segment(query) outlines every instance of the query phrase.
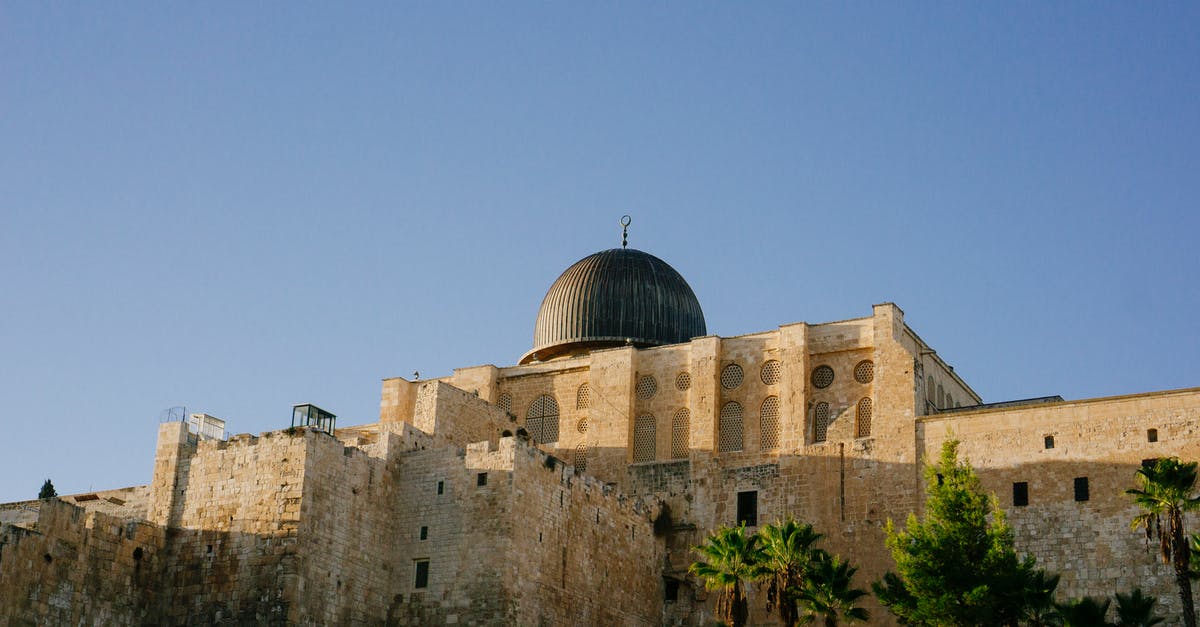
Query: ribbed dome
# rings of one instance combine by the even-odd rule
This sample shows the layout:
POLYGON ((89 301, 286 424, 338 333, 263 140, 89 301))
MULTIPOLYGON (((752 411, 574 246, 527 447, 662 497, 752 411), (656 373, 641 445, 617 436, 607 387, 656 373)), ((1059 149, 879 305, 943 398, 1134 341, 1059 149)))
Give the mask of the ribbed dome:
POLYGON ((706 335, 706 326, 700 305, 692 289, 678 272, 664 261, 650 254, 633 249, 619 248, 595 253, 573 264, 551 286, 542 303, 535 326, 533 349, 520 360, 524 363, 600 348, 631 344, 644 347, 686 342, 695 337, 706 335))

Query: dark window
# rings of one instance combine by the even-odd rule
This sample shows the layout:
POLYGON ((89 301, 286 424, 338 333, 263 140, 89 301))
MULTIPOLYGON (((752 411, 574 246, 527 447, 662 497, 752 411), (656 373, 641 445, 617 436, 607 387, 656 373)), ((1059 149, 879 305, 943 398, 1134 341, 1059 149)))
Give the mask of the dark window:
POLYGON ((1053 435, 1048 435, 1044 437, 1044 449, 1053 449, 1055 444, 1053 435))
POLYGON ((1074 479, 1074 500, 1080 502, 1089 500, 1089 481, 1087 477, 1079 477, 1074 479))
POLYGON ((737 521, 739 524, 743 523, 747 526, 757 526, 757 491, 744 491, 737 494, 737 521))
POLYGON ((441 496, 444 492, 444 481, 438 481, 437 484, 437 494, 441 496))
POLYGON ((1028 498, 1028 482, 1015 482, 1013 485, 1013 506, 1027 506, 1029 501, 1028 498))
POLYGON ((477 486, 487 486, 488 475, 485 471, 484 473, 477 473, 477 486))
POLYGON ((678 601, 678 597, 680 585, 680 581, 673 579, 665 579, 664 592, 664 601, 669 602, 674 602, 678 601))
POLYGON ((425 526, 420 527, 419 538, 421 540, 426 540, 428 537, 428 528, 429 527, 425 526))
POLYGON ((1147 441, 1152 443, 1158 441, 1158 434, 1157 429, 1147 429, 1147 441))
POLYGON ((415 562, 415 575, 414 588, 419 589, 423 589, 428 587, 429 571, 429 560, 419 560, 415 562))

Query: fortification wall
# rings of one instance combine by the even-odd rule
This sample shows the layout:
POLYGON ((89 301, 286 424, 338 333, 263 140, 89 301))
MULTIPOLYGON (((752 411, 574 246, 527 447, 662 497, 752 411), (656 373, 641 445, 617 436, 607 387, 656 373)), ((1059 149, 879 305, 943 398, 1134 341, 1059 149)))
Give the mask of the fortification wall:
MULTIPOLYGON (((917 428, 918 444, 924 455, 937 456, 944 440, 960 439, 960 455, 967 458, 979 473, 985 489, 996 494, 1014 530, 1018 550, 1034 555, 1042 567, 1061 574, 1059 596, 1107 596, 1139 586, 1158 597, 1163 613, 1178 615, 1178 600, 1171 567, 1158 560, 1156 546, 1147 546, 1143 532, 1130 530, 1130 522, 1140 511, 1123 491, 1138 486, 1135 474, 1143 460, 1175 456, 1185 461, 1200 461, 1200 388, 1159 393, 982 411, 923 419, 917 428), (1028 505, 1014 504, 1014 483, 1026 485, 1028 505), (1076 480, 1086 481, 1086 495, 1076 493, 1076 480)), ((1188 516, 1188 528, 1195 529, 1200 517, 1188 516)))
POLYGON ((81 508, 59 499, 48 499, 40 502, 36 531, 6 524, 0 526, 0 624, 11 625, 57 624, 62 625, 139 625, 157 622, 157 578, 164 561, 164 535, 162 530, 142 522, 130 521, 81 508))

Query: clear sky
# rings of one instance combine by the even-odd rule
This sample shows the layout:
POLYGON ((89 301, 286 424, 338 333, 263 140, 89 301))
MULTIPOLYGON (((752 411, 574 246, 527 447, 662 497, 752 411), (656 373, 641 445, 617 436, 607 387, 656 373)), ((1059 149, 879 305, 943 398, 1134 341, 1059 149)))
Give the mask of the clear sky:
POLYGON ((530 346, 534 319, 544 291, 564 268, 591 252, 620 245, 619 216, 631 213, 630 245, 663 257, 687 278, 703 304, 710 333, 733 336, 799 321, 818 322, 870 315, 872 303, 896 301, 910 323, 988 402, 1053 394, 1084 398, 1200 385, 1198 210, 1200 169, 1200 2, 780 3, 687 2, 493 3, 86 3, 5 2, 0 11, 0 502, 32 498, 48 476, 63 494, 148 483, 159 413, 172 405, 225 418, 234 434, 287 427, 292 403, 314 402, 351 426, 376 420, 382 377, 448 375, 456 366, 514 363, 530 346))

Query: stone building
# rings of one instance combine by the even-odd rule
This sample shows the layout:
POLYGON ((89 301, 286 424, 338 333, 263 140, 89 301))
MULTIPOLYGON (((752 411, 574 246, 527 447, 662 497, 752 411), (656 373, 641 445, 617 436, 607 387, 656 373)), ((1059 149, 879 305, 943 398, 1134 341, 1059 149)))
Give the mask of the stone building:
MULTIPOLYGON (((714 528, 743 521, 751 528, 788 516, 812 523, 827 536, 821 546, 861 566, 856 584, 865 588, 893 565, 884 546, 884 525, 923 507, 922 461, 953 437, 1008 513, 1019 549, 1062 576, 1061 596, 1106 595, 1138 585, 1158 596, 1166 611, 1178 610, 1172 576, 1128 525, 1137 510, 1123 493, 1143 460, 1167 456, 1200 459, 1200 388, 1077 401, 1054 397, 986 404, 888 302, 861 318, 816 324, 800 322, 736 338, 708 335, 701 307, 685 279, 651 254, 624 248, 596 253, 569 267, 548 291, 535 324, 534 345, 514 366, 469 366, 437 380, 384 379, 378 423, 335 429, 328 423, 221 440, 174 421, 161 424, 151 485, 0 506, 0 622, 8 624, 248 624, 701 625, 711 620, 712 597, 686 573, 694 547, 714 528)), ((752 588, 753 622, 771 624, 752 588)), ((875 624, 892 624, 887 612, 872 604, 875 624)))

